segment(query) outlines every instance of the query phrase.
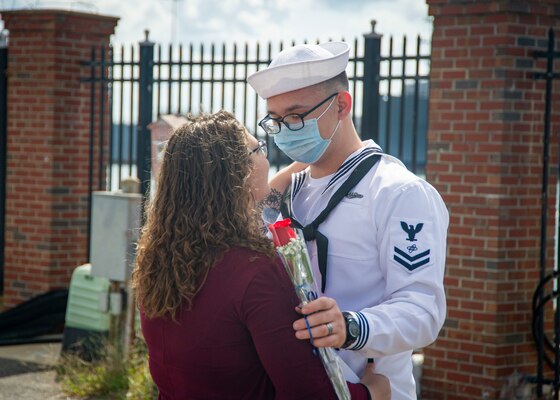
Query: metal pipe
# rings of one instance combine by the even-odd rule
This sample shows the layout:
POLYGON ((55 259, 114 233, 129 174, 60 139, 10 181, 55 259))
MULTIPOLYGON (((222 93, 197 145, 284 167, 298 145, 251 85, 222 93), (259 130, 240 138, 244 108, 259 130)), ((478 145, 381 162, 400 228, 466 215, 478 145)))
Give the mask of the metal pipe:
POLYGON ((97 186, 99 191, 103 190, 104 154, 104 133, 105 111, 105 100, 106 102, 105 93, 105 70, 106 66, 105 61, 105 47, 102 45, 101 50, 100 82, 100 104, 99 127, 99 138, 98 161, 98 182, 97 186))
MULTIPOLYGON (((110 62, 108 66, 109 73, 108 74, 109 83, 108 88, 108 94, 109 122, 108 136, 109 146, 108 162, 107 167, 105 170, 105 175, 107 178, 107 183, 106 187, 110 192, 112 189, 112 171, 114 146, 113 135, 113 102, 114 86, 113 82, 115 81, 114 72, 114 66, 113 62, 114 58, 113 48, 111 45, 109 48, 109 58, 110 62)), ((118 179, 119 188, 120 186, 120 176, 118 179)))
POLYGON ((120 52, 121 56, 120 72, 119 89, 120 100, 119 111, 119 119, 118 142, 118 175, 119 173, 118 182, 119 188, 121 187, 122 177, 123 151, 123 134, 124 136, 123 127, 123 108, 124 100, 123 102, 124 94, 124 84, 123 80, 124 72, 124 68, 123 64, 124 58, 124 45, 123 45, 120 52))
MULTIPOLYGON (((131 102, 130 100, 129 119, 129 131, 128 152, 129 172, 129 176, 132 176, 133 156, 133 148, 134 148, 133 144, 134 118, 134 106, 133 108, 134 100, 133 102, 134 96, 134 86, 135 88, 134 82, 130 82, 130 96, 131 102)), ((134 48, 135 47, 131 46, 131 62, 133 62, 135 57, 134 52, 134 48)), ((130 69, 132 78, 134 75, 134 66, 131 66, 130 69)), ((136 141, 138 135, 136 131, 136 141)))
POLYGON ((87 232, 87 247, 86 251, 87 259, 89 262, 90 260, 91 223, 92 205, 93 177, 93 168, 94 146, 95 100, 95 81, 96 77, 95 64, 94 64, 96 56, 95 48, 92 46, 91 55, 90 82, 90 122, 89 155, 88 162, 89 166, 88 171, 88 204, 87 202, 88 209, 87 232))

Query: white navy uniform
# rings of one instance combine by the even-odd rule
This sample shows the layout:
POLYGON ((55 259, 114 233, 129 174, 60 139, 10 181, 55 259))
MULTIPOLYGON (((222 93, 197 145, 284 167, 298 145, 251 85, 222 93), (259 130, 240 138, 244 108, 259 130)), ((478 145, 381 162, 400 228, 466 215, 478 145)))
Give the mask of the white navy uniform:
MULTIPOLYGON (((413 349, 427 346, 436 339, 445 319, 446 303, 443 285, 446 249, 446 239, 449 217, 445 204, 436 190, 427 182, 408 171, 400 161, 391 156, 383 154, 379 161, 335 208, 317 229, 329 239, 327 262, 327 277, 324 295, 335 299, 341 310, 354 311, 361 327, 362 335, 346 350, 340 350, 340 356, 357 376, 361 376, 368 358, 375 358, 375 371, 389 377, 393 400, 416 399, 411 356, 413 349)), ((372 140, 365 142, 365 147, 350 155, 335 174, 317 179, 311 177, 308 169, 292 176, 292 215, 304 226, 312 222, 325 207, 329 199, 345 180, 360 160, 381 150, 372 140)), ((316 241, 307 242, 315 277, 319 282, 321 276, 318 267, 316 241)))

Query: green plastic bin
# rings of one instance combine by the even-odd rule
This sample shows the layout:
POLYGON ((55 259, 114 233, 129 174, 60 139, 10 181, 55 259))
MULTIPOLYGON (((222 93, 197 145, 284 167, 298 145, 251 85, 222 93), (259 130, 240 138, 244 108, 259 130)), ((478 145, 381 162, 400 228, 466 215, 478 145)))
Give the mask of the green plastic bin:
POLYGON ((73 353, 88 361, 98 359, 102 356, 106 341, 108 337, 110 322, 110 313, 100 310, 100 298, 108 296, 110 285, 108 278, 91 276, 91 264, 85 264, 75 269, 72 275, 69 291, 65 319, 65 326, 61 353, 73 353))
POLYGON ((66 313, 66 327, 76 328, 90 331, 105 332, 109 330, 110 320, 110 316, 109 312, 103 312, 99 307, 101 295, 106 295, 109 291, 110 284, 107 278, 91 276, 91 264, 85 264, 75 269, 72 275, 69 291, 66 313))

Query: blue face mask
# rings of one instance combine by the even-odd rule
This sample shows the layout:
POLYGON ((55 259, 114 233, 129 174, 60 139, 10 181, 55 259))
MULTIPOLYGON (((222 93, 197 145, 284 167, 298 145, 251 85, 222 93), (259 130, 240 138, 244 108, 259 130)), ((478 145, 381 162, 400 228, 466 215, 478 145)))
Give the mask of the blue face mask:
POLYGON ((293 160, 304 163, 311 164, 319 160, 326 150, 331 142, 332 138, 336 132, 340 123, 340 119, 330 137, 327 139, 322 138, 318 127, 317 121, 326 113, 334 101, 334 97, 330 104, 320 116, 316 118, 305 120, 305 124, 302 129, 295 131, 291 131, 288 129, 282 129, 279 133, 274 135, 274 140, 277 146, 289 157, 293 160))

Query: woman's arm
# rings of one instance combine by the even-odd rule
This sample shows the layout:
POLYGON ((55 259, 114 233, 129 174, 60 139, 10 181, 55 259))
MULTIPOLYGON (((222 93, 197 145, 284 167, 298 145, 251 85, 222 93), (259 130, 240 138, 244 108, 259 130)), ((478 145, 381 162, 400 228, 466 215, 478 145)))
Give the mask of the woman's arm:
POLYGON ((274 190, 278 192, 283 193, 290 184, 291 182, 291 174, 304 170, 308 165, 300 162, 293 162, 293 163, 281 169, 269 180, 269 184, 271 191, 274 190))
POLYGON ((278 171, 269 181, 269 192, 257 204, 257 210, 261 215, 263 222, 262 230, 263 234, 267 234, 267 225, 276 221, 277 217, 281 211, 281 205, 287 195, 287 189, 291 183, 291 177, 293 173, 298 172, 306 168, 308 165, 298 162, 293 162, 293 163, 278 171))
MULTIPOLYGON (((276 399, 337 399, 336 395, 329 379, 318 356, 314 354, 312 345, 307 341, 297 340, 294 336, 292 326, 293 321, 297 318, 294 308, 298 301, 291 282, 279 261, 275 263, 263 263, 262 267, 247 288, 242 304, 242 317, 252 337, 255 347, 263 366, 275 387, 276 393, 276 399)), ((364 400, 368 399, 368 392, 365 386, 361 384, 348 384, 353 400, 364 400)))

